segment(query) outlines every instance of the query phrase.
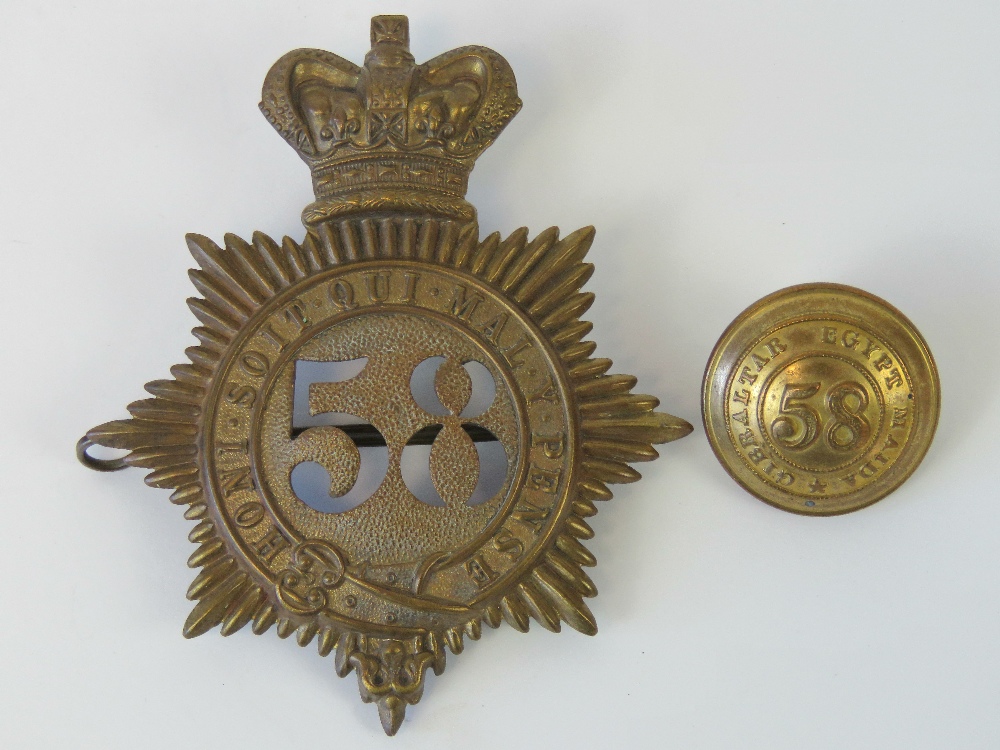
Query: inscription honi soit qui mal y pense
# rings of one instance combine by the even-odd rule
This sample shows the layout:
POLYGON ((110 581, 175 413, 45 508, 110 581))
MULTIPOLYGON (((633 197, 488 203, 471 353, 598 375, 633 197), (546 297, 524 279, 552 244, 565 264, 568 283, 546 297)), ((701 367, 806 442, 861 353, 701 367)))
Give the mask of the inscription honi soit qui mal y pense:
MULTIPOLYGON (((283 366, 280 362, 284 354, 332 322, 355 314, 399 311, 410 314, 428 313, 468 333, 485 349, 489 349, 506 367, 512 388, 524 401, 527 444, 520 486, 510 491, 518 500, 466 556, 441 574, 448 579, 431 588, 467 601, 515 569, 540 542, 556 516, 572 453, 568 444, 569 422, 549 354, 514 311, 470 282, 447 273, 403 266, 395 269, 354 269, 320 281, 278 307, 248 336, 226 372, 215 414, 212 457, 217 467, 218 485, 215 490, 230 530, 266 574, 277 577, 294 561, 296 547, 310 542, 294 530, 271 522, 275 510, 269 503, 267 491, 256 482, 263 472, 251 465, 252 415, 269 379, 283 366), (455 580, 456 571, 460 571, 466 585, 455 580)), ((348 606, 357 599, 348 596, 348 606)))
POLYGON ((894 463, 913 425, 910 416, 912 397, 903 365, 877 337, 837 320, 793 322, 780 328, 744 352, 727 385, 727 411, 730 439, 748 467, 764 482, 783 491, 816 497, 846 494, 860 489, 894 463))

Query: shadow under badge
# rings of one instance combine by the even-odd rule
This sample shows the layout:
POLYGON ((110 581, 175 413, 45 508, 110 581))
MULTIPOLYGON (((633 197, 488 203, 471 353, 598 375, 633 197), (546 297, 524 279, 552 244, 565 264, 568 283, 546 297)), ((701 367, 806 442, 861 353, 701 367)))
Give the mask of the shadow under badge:
POLYGON ((594 268, 583 260, 595 234, 590 226, 561 238, 554 227, 529 240, 527 229, 479 238, 475 209, 464 198, 473 163, 521 108, 508 62, 491 50, 469 45, 415 66, 404 15, 374 17, 364 68, 322 50, 294 50, 275 63, 264 81, 261 112, 311 168, 316 200, 304 210, 305 240, 226 236, 223 248, 197 234, 186 239, 199 268, 189 274, 201 297, 187 301, 200 323, 185 363, 145 387, 152 397, 129 404, 130 417, 91 429, 77 447, 81 461, 100 471, 142 466, 149 486, 172 489, 171 502, 186 505, 196 549, 188 564, 200 570, 187 593, 196 604, 183 629, 186 637, 195 637, 219 625, 224 636, 248 626, 335 654, 336 674, 356 672, 362 700, 376 703, 385 733, 397 732, 407 707, 420 700, 427 670, 443 673, 446 647, 456 654, 487 625, 528 630, 530 618, 556 632, 563 622, 588 635, 598 630, 584 599, 597 593, 583 569, 596 561, 581 542, 594 536, 585 519, 613 495, 607 485, 639 480, 630 463, 657 458, 653 445, 688 435, 689 423, 659 411, 657 398, 632 393, 635 377, 607 374, 612 361, 593 357, 592 325, 580 319, 595 297, 581 290, 594 268), (88 453, 96 445, 130 451, 112 462, 88 453))

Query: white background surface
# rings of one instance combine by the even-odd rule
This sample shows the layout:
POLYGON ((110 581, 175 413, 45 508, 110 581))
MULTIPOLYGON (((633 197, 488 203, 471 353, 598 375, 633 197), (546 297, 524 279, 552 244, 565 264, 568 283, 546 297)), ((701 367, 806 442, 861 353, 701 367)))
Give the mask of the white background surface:
POLYGON ((999 386, 1000 352, 1000 6, 995 2, 737 0, 665 2, 34 2, 5 0, 0 17, 0 203, 3 367, 0 371, 0 520, 0 735, 10 748, 407 747, 651 747, 747 749, 994 748, 1000 746, 999 386), (696 427, 594 518, 599 636, 491 630, 430 683, 394 740, 384 739, 373 707, 360 704, 354 676, 339 681, 331 662, 274 635, 184 638, 190 523, 134 470, 110 476, 87 472, 74 461, 73 444, 87 428, 116 417, 191 346, 185 232, 303 236, 298 214, 311 197, 307 169, 255 109, 263 76, 273 61, 292 48, 316 45, 360 62, 367 50, 369 15, 406 11, 417 61, 470 42, 492 46, 512 63, 525 107, 473 172, 470 196, 484 232, 596 225, 594 336, 603 355, 696 427), (857 285, 893 302, 919 326, 938 360, 944 406, 935 443, 917 473, 895 494, 861 513, 830 519, 801 518, 774 510, 742 492, 717 463, 700 428, 699 387, 704 364, 720 331, 750 302, 785 285, 820 280, 857 285))

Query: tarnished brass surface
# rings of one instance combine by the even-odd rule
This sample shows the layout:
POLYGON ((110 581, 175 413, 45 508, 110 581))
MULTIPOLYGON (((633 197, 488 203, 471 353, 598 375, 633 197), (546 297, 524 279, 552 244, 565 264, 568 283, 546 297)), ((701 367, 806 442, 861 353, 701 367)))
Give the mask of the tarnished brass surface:
POLYGON ((709 440, 720 462, 737 482, 753 495, 781 509, 808 515, 831 515, 851 512, 871 504, 891 493, 913 473, 929 446, 939 417, 940 391, 936 367, 928 347, 912 323, 888 303, 861 290, 836 284, 808 284, 784 289, 765 297, 739 315, 721 337, 708 363, 703 384, 703 418, 709 440))
POLYGON ((596 560, 581 542, 594 536, 586 520, 612 494, 607 485, 640 479, 629 463, 656 458, 654 446, 689 434, 689 423, 656 410, 657 398, 632 393, 635 377, 607 374, 612 361, 595 358, 589 323, 580 320, 594 298, 581 290, 594 268, 583 260, 595 235, 589 226, 563 237, 552 227, 529 241, 527 229, 481 238, 464 190, 473 163, 520 107, 513 75, 504 59, 487 48, 464 47, 417 67, 409 53, 406 17, 392 16, 372 20, 372 48, 362 68, 322 50, 299 50, 282 57, 266 76, 261 111, 312 168, 316 199, 303 213, 305 240, 226 236, 224 247, 192 234, 187 243, 200 268, 189 273, 201 296, 187 302, 200 323, 185 363, 145 387, 153 397, 128 405, 131 417, 90 429, 78 450, 91 468, 143 467, 149 486, 174 489, 171 498, 193 522, 191 567, 201 569, 187 593, 196 603, 183 631, 191 638, 218 626, 224 636, 248 626, 335 654, 336 674, 356 672, 362 700, 376 703, 385 732, 397 732, 407 706, 420 700, 427 671, 443 672, 446 648, 456 654, 487 625, 527 631, 531 620, 557 632, 563 623, 592 635, 597 625, 584 599, 597 593, 584 569, 596 560), (429 444, 423 464, 429 496, 406 478, 407 454, 429 444), (86 453, 93 444, 130 451, 122 460, 104 462, 86 453), (489 489, 482 457, 490 455, 506 466, 489 489), (318 500, 295 477, 306 470, 321 476, 318 500), (350 370, 300 381, 311 368, 339 363, 350 370), (418 374, 433 375, 431 393, 419 391, 418 374))

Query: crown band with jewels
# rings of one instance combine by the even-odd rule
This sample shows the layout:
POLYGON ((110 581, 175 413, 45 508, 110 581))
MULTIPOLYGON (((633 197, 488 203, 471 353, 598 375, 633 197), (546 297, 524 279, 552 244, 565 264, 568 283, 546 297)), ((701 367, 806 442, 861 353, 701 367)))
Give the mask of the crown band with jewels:
POLYGON ((286 54, 273 65, 265 79, 260 107, 267 119, 310 166, 316 200, 302 212, 306 227, 360 212, 412 213, 461 220, 475 220, 475 209, 464 198, 475 159, 487 148, 521 107, 513 72, 504 58, 486 47, 471 46, 455 49, 418 66, 409 51, 408 23, 406 16, 379 16, 372 18, 370 49, 363 68, 323 50, 301 49, 286 54))

